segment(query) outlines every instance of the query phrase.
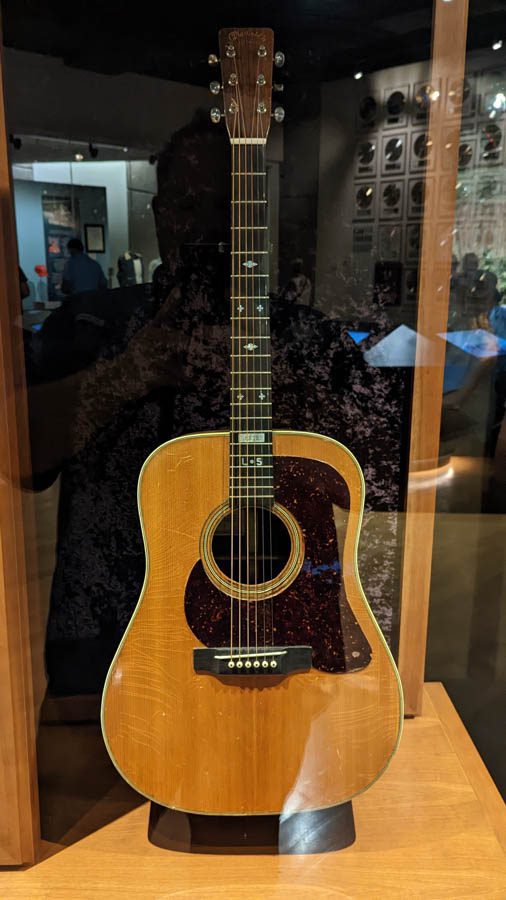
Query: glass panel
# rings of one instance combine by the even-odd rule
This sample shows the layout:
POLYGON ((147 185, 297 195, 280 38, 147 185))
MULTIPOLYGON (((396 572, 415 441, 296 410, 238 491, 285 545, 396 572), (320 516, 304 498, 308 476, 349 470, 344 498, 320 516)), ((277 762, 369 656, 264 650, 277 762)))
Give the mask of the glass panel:
POLYGON ((506 700, 505 654, 506 640, 506 458, 505 454, 506 352, 506 308, 504 304, 506 243, 504 229, 505 175, 504 134, 505 126, 506 62, 497 15, 484 20, 482 5, 471 3, 465 80, 448 86, 449 111, 462 114, 460 123, 448 126, 439 152, 458 141, 458 164, 455 217, 452 222, 453 254, 448 325, 441 338, 446 344, 440 450, 436 468, 437 506, 426 677, 442 680, 501 791, 506 788, 506 770, 503 749, 506 700))
MULTIPOLYGON (((98 722, 101 691, 122 637, 126 654, 107 682, 145 699, 142 725, 128 725, 129 703, 113 740, 158 748, 170 759, 163 719, 186 722, 185 760, 195 747, 188 710, 197 709, 209 734, 220 727, 198 699, 219 677, 286 676, 286 688, 314 665, 316 708, 295 705, 302 724, 291 763, 271 776, 279 794, 264 807, 240 805, 234 812, 295 812, 304 807, 302 786, 333 770, 328 754, 317 772, 316 759, 322 723, 342 721, 325 714, 337 679, 356 685, 361 704, 378 687, 378 660, 384 660, 387 709, 373 701, 380 740, 348 793, 332 794, 330 774, 311 810, 347 800, 377 777, 395 749, 402 707, 392 655, 398 656, 406 505, 415 490, 438 490, 428 663, 428 676, 444 681, 477 741, 483 725, 477 699, 486 678, 491 713, 479 746, 499 783, 501 774, 494 747, 504 654, 498 655, 504 630, 503 367, 501 293, 506 287, 502 219, 503 48, 492 50, 478 6, 471 8, 471 42, 465 83, 431 74, 432 4, 329 4, 324 1, 283 10, 255 9, 255 20, 274 26, 276 47, 286 52, 286 66, 274 69, 275 100, 258 76, 271 80, 272 54, 260 40, 252 69, 243 70, 230 35, 208 69, 207 53, 218 50, 218 28, 211 8, 195 30, 194 9, 164 30, 149 23, 140 41, 137 19, 86 9, 85 41, 81 9, 51 14, 42 27, 39 12, 5 11, 5 63, 31 432, 32 471, 28 474, 36 508, 37 590, 32 597, 33 647, 44 836, 59 841, 94 800, 116 785, 121 811, 139 802, 137 778, 119 764, 125 783, 109 763, 98 722), (447 342, 440 456, 409 463, 417 342, 447 342), (422 303, 437 304, 439 297, 420 297, 423 215, 431 202, 447 231, 433 264, 442 265, 451 240, 454 254, 447 331, 426 337, 417 323, 422 303), (181 659, 203 690, 187 697, 176 677, 158 691, 151 680, 168 658, 181 659), (129 643, 127 629, 141 593, 157 586, 157 610, 141 602, 136 621, 150 627, 129 643), (366 491, 357 557, 362 585, 387 643, 382 642, 363 602, 354 554, 364 489, 356 460, 364 472, 366 491), (176 437, 220 432, 210 444, 175 443, 160 455, 155 450, 176 437), (55 771, 62 772, 61 793, 79 800, 66 819, 53 789, 55 771), (448 119, 436 140, 429 132, 432 111, 444 105, 448 119), (454 218, 451 149, 458 142, 457 214, 454 218), (149 697, 164 699, 156 727, 151 728, 149 697), (254 71, 250 116, 241 87, 254 71), (82 771, 89 780, 87 797, 80 795, 82 771), (337 441, 312 444, 312 432, 337 441), (58 740, 48 725, 64 721, 58 740), (266 149, 257 141, 270 128, 266 149)), ((187 799, 230 747, 173 776, 178 808, 216 813, 227 792, 215 791, 206 810, 187 799)), ((240 683, 247 707, 237 705, 238 721, 257 721, 253 695, 240 683)), ((366 716, 356 746, 367 745, 375 731, 366 716)), ((289 733, 276 706, 280 741, 289 733)))

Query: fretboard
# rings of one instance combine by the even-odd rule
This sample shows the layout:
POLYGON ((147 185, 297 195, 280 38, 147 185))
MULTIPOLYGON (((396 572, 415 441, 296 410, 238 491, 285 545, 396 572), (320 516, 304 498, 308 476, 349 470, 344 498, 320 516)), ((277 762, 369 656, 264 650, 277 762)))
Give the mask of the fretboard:
POLYGON ((269 304, 269 240, 265 159, 265 145, 253 144, 236 144, 232 146, 231 261, 231 388, 230 499, 235 504, 256 502, 271 506, 273 498, 272 423, 271 400, 271 362, 269 304))

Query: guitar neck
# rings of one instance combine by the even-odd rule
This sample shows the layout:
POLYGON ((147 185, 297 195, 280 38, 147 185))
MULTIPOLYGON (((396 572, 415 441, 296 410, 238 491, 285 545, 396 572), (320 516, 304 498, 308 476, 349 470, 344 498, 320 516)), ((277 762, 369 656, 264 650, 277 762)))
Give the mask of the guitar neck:
POLYGON ((265 144, 244 140, 232 143, 231 256, 231 411, 230 438, 230 501, 247 502, 260 501, 269 506, 273 499, 271 373, 270 323, 269 318, 269 240, 265 144))

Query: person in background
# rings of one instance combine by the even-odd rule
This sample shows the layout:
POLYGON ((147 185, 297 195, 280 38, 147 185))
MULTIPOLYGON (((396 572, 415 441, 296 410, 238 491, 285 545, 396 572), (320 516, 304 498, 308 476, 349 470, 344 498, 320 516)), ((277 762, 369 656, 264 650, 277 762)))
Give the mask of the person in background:
POLYGON ((72 238, 66 246, 70 256, 64 267, 62 285, 62 292, 67 295, 81 294, 87 292, 92 292, 107 288, 107 281, 100 265, 84 252, 84 247, 80 238, 72 238))
POLYGON ((30 289, 27 278, 24 272, 20 266, 18 266, 19 274, 20 292, 21 300, 26 299, 30 294, 30 289))

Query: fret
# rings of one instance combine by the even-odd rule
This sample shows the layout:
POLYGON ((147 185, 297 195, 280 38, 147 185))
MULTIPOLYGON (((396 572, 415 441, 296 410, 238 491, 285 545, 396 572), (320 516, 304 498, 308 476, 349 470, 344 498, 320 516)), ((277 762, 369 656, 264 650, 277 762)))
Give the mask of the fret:
POLYGON ((245 255, 249 254, 258 255, 269 255, 270 251, 264 250, 256 250, 250 249, 252 250, 246 250, 232 251, 230 255, 245 255))
MULTIPOLYGON (((268 464, 255 467, 253 465, 249 466, 245 465, 241 467, 240 464, 235 466, 235 468, 240 468, 238 467, 249 469, 247 470, 250 471, 254 469, 256 470, 261 468, 263 470, 268 469, 272 469, 273 467, 272 465, 268 464)), ((259 454, 255 454, 256 457, 259 454)), ((268 476, 271 477, 273 476, 268 476)))
MULTIPOLYGON (((243 278, 248 279, 263 278, 267 278, 271 277, 267 274, 257 274, 237 273, 232 273, 231 278, 243 278)), ((260 299, 265 299, 264 297, 260 299)))
MULTIPOLYGON (((236 500, 251 500, 251 493, 247 492, 248 493, 236 494, 231 494, 229 499, 236 500)), ((273 499, 273 494, 259 494, 255 492, 255 499, 273 499)))
POLYGON ((232 225, 232 230, 244 230, 253 231, 264 230, 268 230, 269 226, 264 225, 264 226, 247 225, 245 226, 236 226, 232 225))
MULTIPOLYGON (((268 474, 258 473, 256 477, 263 480, 271 480, 273 476, 271 475, 273 474, 268 474)), ((239 474, 232 474, 229 480, 233 480, 234 479, 236 480, 241 478, 242 476, 239 474)))
POLYGON ((257 199, 253 200, 243 199, 237 200, 233 199, 231 203, 238 204, 266 204, 268 200, 264 199, 257 199))

